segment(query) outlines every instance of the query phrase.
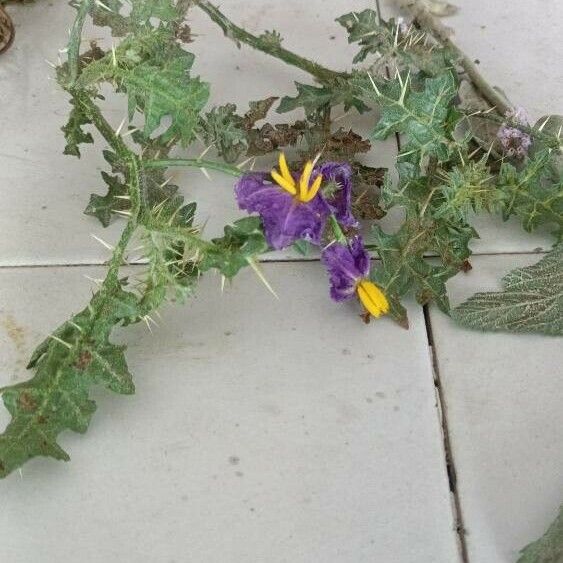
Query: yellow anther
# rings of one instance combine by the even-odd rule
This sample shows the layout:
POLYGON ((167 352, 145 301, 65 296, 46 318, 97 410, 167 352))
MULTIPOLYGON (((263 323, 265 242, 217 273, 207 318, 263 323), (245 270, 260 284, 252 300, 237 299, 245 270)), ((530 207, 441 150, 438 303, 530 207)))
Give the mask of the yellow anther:
POLYGON ((282 152, 279 157, 279 166, 281 174, 284 178, 293 184, 295 184, 295 182, 292 176, 286 161, 285 154, 282 152))
POLYGON ((306 195, 305 199, 301 200, 306 203, 309 202, 315 197, 319 190, 322 182, 322 175, 319 174, 316 178, 308 191, 307 195, 306 195))
POLYGON ((389 312, 389 304, 387 299, 383 292, 373 283, 364 279, 357 284, 356 289, 359 299, 369 313, 375 317, 379 317, 389 312))
POLYGON ((314 163, 310 161, 306 163, 300 178, 298 186, 290 171, 284 154, 280 152, 279 161, 279 171, 275 169, 271 170, 271 175, 274 181, 283 189, 292 195, 296 197, 297 201, 304 203, 308 203, 315 197, 319 190, 322 182, 322 176, 318 174, 310 188, 309 184, 314 167, 314 163))
POLYGON ((287 179, 281 175, 275 170, 271 170, 271 175, 277 184, 288 192, 292 195, 297 195, 297 188, 294 182, 287 179))
POLYGON ((302 174, 300 178, 299 189, 299 198, 301 201, 305 201, 309 190, 309 183, 310 179, 313 169, 314 165, 312 161, 307 161, 303 170, 302 174))

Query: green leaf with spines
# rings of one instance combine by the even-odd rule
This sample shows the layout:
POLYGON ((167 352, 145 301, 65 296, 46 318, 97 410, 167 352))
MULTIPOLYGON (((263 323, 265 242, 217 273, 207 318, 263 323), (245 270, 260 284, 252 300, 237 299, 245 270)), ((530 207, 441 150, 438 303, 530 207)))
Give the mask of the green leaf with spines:
POLYGON ((497 190, 494 181, 494 177, 487 164, 487 154, 477 162, 472 160, 455 165, 449 170, 442 171, 440 175, 442 182, 437 188, 442 201, 438 203, 434 214, 435 218, 446 217, 453 218, 463 222, 468 222, 473 214, 484 212, 492 213, 499 208, 502 197, 501 193, 497 190))
POLYGON ((126 211, 130 206, 130 201, 121 198, 127 194, 127 187, 117 176, 113 176, 102 170, 101 176, 108 187, 108 191, 106 195, 102 196, 92 193, 88 204, 84 212, 87 215, 96 217, 105 228, 109 225, 112 217, 116 211, 126 211))
POLYGON ((318 112, 327 106, 332 106, 343 104, 346 112, 353 107, 361 114, 369 110, 368 106, 357 97, 357 93, 350 86, 349 81, 343 80, 339 80, 330 86, 313 86, 295 82, 298 93, 298 95, 294 97, 287 96, 282 99, 277 109, 277 113, 285 113, 296 109, 302 107, 307 115, 311 116, 318 112))
POLYGON ((231 225, 225 227, 223 237, 212 240, 213 246, 204 255, 198 266, 202 272, 213 268, 217 269, 227 278, 232 278, 243 268, 248 266, 250 260, 267 251, 269 247, 264 236, 261 219, 257 217, 247 217, 236 221, 231 225))
POLYGON ((502 215, 506 220, 512 215, 519 217, 525 230, 531 232, 540 225, 554 226, 557 239, 563 238, 563 179, 557 176, 557 172, 551 168, 552 159, 558 154, 548 149, 537 152, 519 169, 507 162, 503 163, 499 172, 497 188, 502 197, 502 215))
POLYGON ((559 244, 536 264, 509 272, 502 280, 505 290, 500 292, 478 293, 457 307, 452 312, 452 317, 460 324, 467 327, 485 331, 536 332, 552 335, 563 335, 563 244, 559 244))
POLYGON ((408 75, 400 76, 377 85, 370 76, 358 76, 354 82, 365 101, 378 104, 381 108, 381 116, 372 135, 372 139, 383 140, 393 133, 403 133, 408 141, 402 152, 416 152, 420 160, 427 154, 443 161, 448 160, 454 145, 453 133, 457 120, 453 101, 457 91, 457 81, 452 72, 447 72, 442 75, 424 80, 424 89, 419 91, 409 87, 411 83, 408 75))
POLYGON ((179 140, 182 145, 186 146, 194 139, 200 111, 205 105, 209 97, 209 86, 197 78, 189 78, 188 72, 192 65, 193 56, 182 51, 182 54, 178 53, 166 63, 158 67, 148 62, 136 66, 130 71, 122 75, 123 84, 128 93, 129 99, 129 115, 131 119, 138 107, 142 108, 145 118, 144 133, 149 136, 159 127, 163 118, 170 117, 172 122, 162 136, 164 141, 179 140))
POLYGON ((175 21, 179 18, 180 14, 174 2, 170 0, 130 0, 126 3, 132 7, 126 16, 120 13, 125 4, 120 0, 103 0, 103 2, 91 2, 89 11, 93 19, 94 25, 102 27, 107 26, 111 28, 112 36, 117 37, 122 37, 143 28, 152 28, 175 21))
POLYGON ((83 143, 93 143, 94 141, 91 133, 82 131, 83 126, 87 125, 91 122, 76 105, 71 98, 70 102, 73 107, 69 116, 68 122, 61 128, 64 134, 67 143, 63 152, 65 155, 73 155, 79 157, 81 156, 80 152, 79 145, 83 143))
POLYGON ((401 70, 419 70, 429 76, 434 76, 442 73, 450 67, 457 56, 451 49, 437 45, 429 40, 425 31, 419 29, 412 25, 405 29, 393 18, 387 21, 378 18, 376 10, 366 9, 360 12, 350 12, 335 19, 348 31, 348 43, 358 43, 360 50, 353 59, 353 63, 363 62, 370 54, 378 57, 371 70, 377 75, 379 71, 389 67, 401 70))
POLYGON ((88 397, 93 386, 102 385, 117 393, 130 394, 134 392, 134 386, 124 357, 124 347, 112 344, 108 339, 115 325, 138 321, 141 312, 138 306, 138 299, 132 294, 124 291, 120 284, 109 284, 95 294, 87 308, 65 323, 38 347, 30 362, 30 367, 36 367, 36 373, 30 380, 2 389, 3 401, 12 418, 5 430, 0 436, 0 478, 4 477, 35 456, 47 456, 68 461, 69 456, 57 443, 58 435, 67 429, 84 434, 96 409, 95 402, 88 397))
POLYGON ((198 78, 190 77, 189 72, 193 63, 194 55, 185 51, 175 42, 175 38, 165 28, 153 31, 147 31, 125 39, 114 51, 88 65, 82 72, 77 82, 79 87, 88 88, 105 81, 113 82, 119 91, 126 91, 128 95, 129 119, 133 118, 135 112, 139 111, 144 114, 144 135, 149 138, 159 128, 164 118, 171 118, 171 124, 160 136, 165 144, 177 139, 184 146, 193 141, 200 114, 209 97, 209 85, 198 78))
POLYGON ((389 31, 385 23, 379 20, 377 12, 371 9, 366 9, 360 12, 351 12, 336 18, 336 21, 348 31, 348 43, 359 43, 361 48, 359 53, 353 59, 354 63, 362 62, 370 54, 376 53, 389 42, 389 31))
MULTIPOLYGON (((445 283, 448 279, 457 273, 460 269, 447 265, 434 265, 424 255, 432 245, 434 224, 407 220, 396 234, 387 234, 378 226, 374 227, 372 234, 376 244, 378 254, 382 262, 382 266, 374 270, 373 279, 380 286, 391 301, 398 300, 408 293, 412 291, 419 303, 423 305, 434 301, 444 313, 449 311, 449 303, 445 283)), ((403 321, 402 317, 396 320, 403 321)))
POLYGON ((229 163, 236 162, 239 157, 245 152, 248 146, 247 134, 244 125, 244 118, 236 114, 236 104, 225 104, 227 105, 215 107, 200 120, 198 129, 205 142, 209 145, 213 144, 217 149, 218 153, 229 163))

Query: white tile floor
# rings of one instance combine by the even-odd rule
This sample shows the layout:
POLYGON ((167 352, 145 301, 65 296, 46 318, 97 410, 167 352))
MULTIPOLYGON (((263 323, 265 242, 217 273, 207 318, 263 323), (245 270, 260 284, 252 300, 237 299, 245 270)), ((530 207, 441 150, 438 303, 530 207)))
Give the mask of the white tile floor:
MULTIPOLYGON (((0 541, 5 562, 75 561, 77 551, 86 563, 102 561, 287 562, 335 563, 368 561, 453 563, 460 562, 424 319, 420 308, 411 305, 412 329, 406 333, 387 320, 364 327, 346 307, 338 307, 327 301, 325 277, 317 263, 277 263, 264 267, 281 298, 276 302, 248 272, 221 298, 218 279, 209 276, 194 301, 182 309, 166 309, 162 326, 152 335, 137 326, 119 336, 130 343, 129 357, 138 392, 132 399, 99 394, 99 411, 86 437, 66 435, 63 442, 73 457, 68 465, 37 459, 3 483, 0 541)), ((0 194, 2 198, 0 256, 0 385, 27 377, 23 367, 30 351, 45 334, 83 304, 94 267, 69 265, 102 263, 108 254, 88 236, 93 232, 111 240, 120 227, 104 230, 81 213, 90 192, 100 189, 98 152, 86 149, 81 160, 62 156, 63 140, 59 132, 68 108, 43 59, 55 60, 73 14, 64 2, 10 7, 18 26, 17 42, 0 60, 0 194)), ((545 530, 563 496, 561 430, 563 426, 560 341, 548 337, 484 335, 459 329, 433 310, 430 319, 448 424, 470 563, 511 563, 518 549, 545 530)), ((547 112, 563 113, 555 93, 562 88, 561 70, 545 59, 561 60, 559 29, 563 5, 555 0, 509 1, 457 0, 461 13, 448 20, 460 45, 481 61, 482 70, 536 118, 547 112)), ((333 16, 366 6, 364 0, 298 1, 223 0, 223 10, 253 31, 278 27, 288 45, 335 67, 346 67, 350 51, 333 16)), ((196 69, 215 84, 214 102, 255 99, 288 90, 294 80, 308 81, 300 72, 244 48, 239 53, 205 17, 194 12, 191 24, 200 37, 193 50, 203 55, 196 69)), ((482 239, 473 247, 480 256, 473 258, 474 271, 451 284, 454 300, 493 286, 503 272, 538 258, 529 252, 549 245, 547 236, 523 234, 517 224, 480 220, 482 239)), ((213 184, 192 172, 177 178, 201 204, 201 218, 208 219, 210 236, 238 214, 224 194, 231 183, 215 175, 213 184)), ((370 162, 391 166, 397 148, 390 142, 370 162)), ((117 125, 125 114, 122 105, 113 98, 108 103, 110 119, 117 125)), ((0 410, 0 426, 8 419, 0 410)))

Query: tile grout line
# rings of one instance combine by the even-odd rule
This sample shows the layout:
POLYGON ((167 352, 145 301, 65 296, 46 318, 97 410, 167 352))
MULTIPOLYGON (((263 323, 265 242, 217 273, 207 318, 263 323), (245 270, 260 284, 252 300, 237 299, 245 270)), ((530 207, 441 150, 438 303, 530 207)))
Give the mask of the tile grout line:
POLYGON ((443 443, 444 454, 444 458, 452 501, 452 510, 458 546, 462 563, 469 563, 463 515, 459 493, 457 486, 457 474, 451 446, 451 441, 449 429, 447 407, 441 380, 438 361, 428 305, 423 305, 423 312, 434 384, 437 402, 438 414, 443 443))
MULTIPOLYGON (((40 263, 32 264, 28 263, 14 264, 0 264, 0 270, 14 269, 51 268, 76 267, 103 267, 107 266, 107 261, 92 262, 40 263)), ((472 253, 471 257, 508 256, 520 256, 545 255, 548 251, 543 249, 541 252, 535 251, 518 251, 500 252, 472 253)), ((320 261, 319 256, 310 256, 312 257, 269 259, 260 261, 261 264, 270 264, 311 262, 320 261)), ((128 264, 122 264, 125 266, 140 266, 148 264, 144 261, 133 261, 128 264)), ((372 257, 372 260, 379 261, 378 258, 372 257)), ((436 256, 428 256, 428 258, 436 258, 436 256)))

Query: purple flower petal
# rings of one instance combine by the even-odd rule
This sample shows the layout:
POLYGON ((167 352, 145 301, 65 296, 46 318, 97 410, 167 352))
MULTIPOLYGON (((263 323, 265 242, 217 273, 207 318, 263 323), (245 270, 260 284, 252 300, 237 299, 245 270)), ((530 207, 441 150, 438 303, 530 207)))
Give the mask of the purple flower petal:
POLYGON ((365 249, 362 240, 360 236, 356 236, 346 245, 335 243, 324 249, 322 255, 322 262, 327 268, 329 274, 330 284, 330 294, 333 300, 338 301, 346 300, 354 294, 358 281, 368 277, 370 269, 370 260, 369 255, 365 249))
POLYGON ((498 129, 497 136, 506 154, 511 157, 524 158, 527 154, 531 144, 531 136, 517 128, 504 125, 498 129))
POLYGON ((243 176, 237 183, 235 187, 235 193, 239 207, 251 213, 258 213, 262 218, 267 242, 275 249, 281 249, 291 245, 298 240, 303 239, 317 245, 321 244, 321 237, 330 209, 320 195, 307 203, 299 202, 291 195, 275 184, 267 183, 268 174, 260 173, 250 173, 243 176))
POLYGON ((338 184, 341 188, 330 198, 328 198, 327 202, 335 216, 341 225, 345 227, 356 227, 358 223, 351 213, 352 175, 352 171, 350 165, 346 163, 326 162, 318 168, 318 172, 322 174, 324 183, 331 182, 338 184))

